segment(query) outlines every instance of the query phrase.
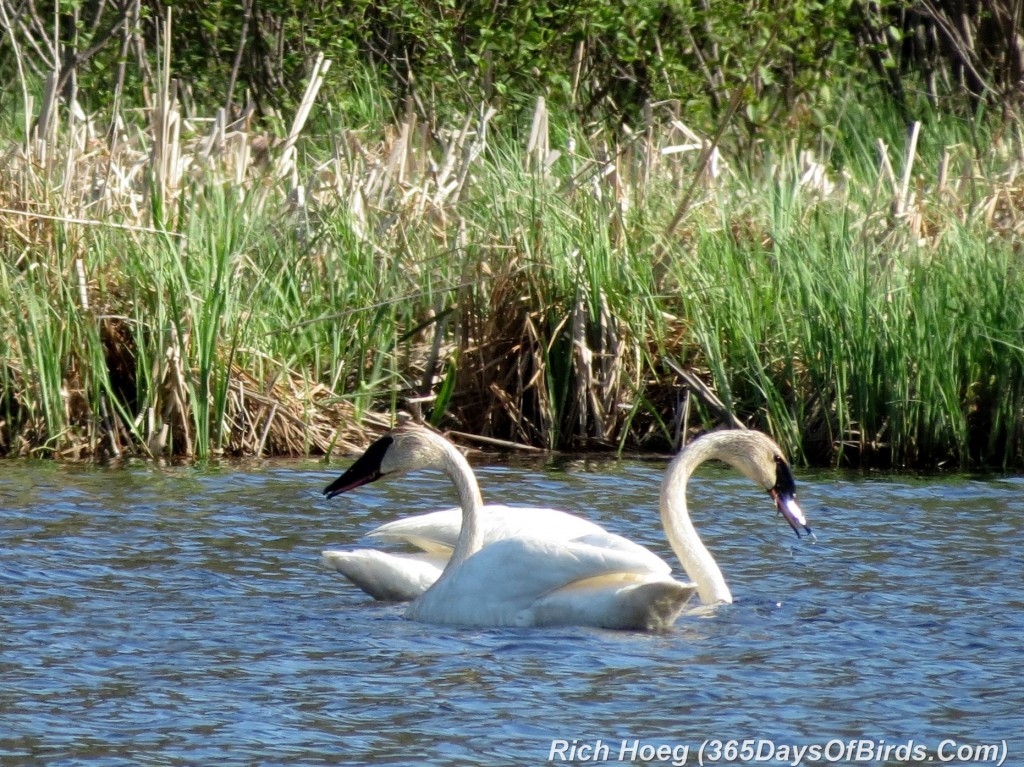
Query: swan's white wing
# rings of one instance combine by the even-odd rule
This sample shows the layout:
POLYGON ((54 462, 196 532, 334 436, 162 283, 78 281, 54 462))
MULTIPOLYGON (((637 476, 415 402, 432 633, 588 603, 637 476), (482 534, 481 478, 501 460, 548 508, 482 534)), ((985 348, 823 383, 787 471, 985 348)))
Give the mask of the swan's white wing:
POLYGON ((409 601, 421 595, 437 580, 449 556, 426 553, 391 553, 368 549, 346 551, 330 550, 322 552, 321 562, 327 567, 338 571, 365 592, 378 600, 391 601, 409 601))
POLYGON ((667 577, 671 572, 671 566, 666 561, 643 546, 619 535, 602 530, 598 533, 592 533, 571 539, 575 542, 628 553, 638 558, 638 561, 644 561, 652 574, 661 574, 667 577))
POLYGON ((519 614, 523 625, 543 626, 558 625, 586 625, 614 629, 663 630, 671 627, 680 613, 697 593, 697 585, 677 581, 667 577, 636 580, 599 577, 578 582, 537 599, 526 612, 519 614))
POLYGON ((628 622, 623 620, 621 598, 637 587, 657 582, 675 584, 656 588, 651 597, 664 598, 665 593, 673 593, 679 609, 691 593, 691 586, 676 583, 666 576, 659 561, 653 570, 649 553, 607 548, 576 541, 562 542, 538 538, 511 538, 492 543, 479 551, 413 603, 406 614, 410 619, 443 624, 473 626, 510 626, 568 624, 582 624, 623 628, 647 628, 649 624, 632 616, 628 622))
POLYGON ((461 525, 461 509, 457 507, 443 510, 411 516, 386 523, 367 533, 366 537, 394 543, 408 544, 426 551, 450 554, 454 547, 461 525))
MULTIPOLYGON (((482 517, 483 544, 514 537, 535 537, 563 541, 595 534, 609 535, 597 524, 560 510, 536 507, 513 507, 496 504, 484 505, 482 517)), ((452 508, 405 518, 384 524, 370 532, 366 536, 382 540, 411 544, 425 551, 450 553, 454 547, 461 527, 461 508, 452 508)))

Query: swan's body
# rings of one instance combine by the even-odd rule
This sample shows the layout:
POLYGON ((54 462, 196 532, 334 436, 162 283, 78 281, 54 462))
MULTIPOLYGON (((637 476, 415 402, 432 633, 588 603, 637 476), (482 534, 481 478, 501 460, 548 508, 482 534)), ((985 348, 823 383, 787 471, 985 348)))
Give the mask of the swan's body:
MULTIPOLYGON (((339 572, 368 594, 379 600, 404 601, 415 599, 437 580, 455 547, 461 527, 462 508, 457 507, 405 518, 384 524, 368 533, 367 537, 385 542, 409 545, 419 548, 419 552, 395 553, 372 549, 330 550, 322 553, 323 564, 339 572)), ((577 541, 611 549, 629 551, 646 558, 652 571, 671 572, 669 564, 648 550, 625 538, 608 532, 595 523, 560 510, 534 507, 514 507, 492 504, 483 506, 481 518, 481 539, 484 546, 506 538, 537 537, 553 541, 577 541)))
POLYGON ((331 497, 393 473, 424 468, 441 468, 453 479, 459 496, 463 520, 451 556, 437 581, 410 604, 405 617, 425 622, 472 626, 588 625, 626 629, 661 629, 669 627, 695 592, 703 602, 733 601, 720 570, 690 523, 685 500, 685 484, 697 465, 713 458, 724 460, 770 491, 778 508, 799 536, 799 526, 810 531, 793 495, 793 477, 777 445, 765 435, 751 431, 712 432, 691 443, 670 463, 661 491, 661 513, 669 541, 693 583, 683 583, 673 580, 663 566, 653 566, 650 553, 638 546, 613 548, 601 544, 601 537, 557 541, 538 535, 511 536, 484 546, 483 506, 479 488, 465 458, 444 438, 420 427, 402 427, 374 443, 354 465, 324 491, 331 497))

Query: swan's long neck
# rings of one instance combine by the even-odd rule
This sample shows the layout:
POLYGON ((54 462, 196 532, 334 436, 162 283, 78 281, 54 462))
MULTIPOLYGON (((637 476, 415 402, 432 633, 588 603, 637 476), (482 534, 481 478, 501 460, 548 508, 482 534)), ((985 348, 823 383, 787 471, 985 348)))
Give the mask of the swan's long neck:
POLYGON ((444 451, 444 470, 454 483, 462 511, 462 521, 460 533, 452 554, 441 576, 442 578, 479 550, 482 546, 482 538, 481 521, 483 502, 480 490, 473 471, 465 457, 453 446, 448 445, 444 451))
POLYGON ((706 438, 692 443, 671 461, 663 481, 660 499, 660 509, 663 526, 670 544, 690 579, 696 584, 701 601, 706 604, 718 602, 732 603, 732 596, 721 571, 710 552, 702 542, 692 523, 687 509, 686 492, 688 480, 697 466, 706 461, 718 457, 718 443, 706 438))

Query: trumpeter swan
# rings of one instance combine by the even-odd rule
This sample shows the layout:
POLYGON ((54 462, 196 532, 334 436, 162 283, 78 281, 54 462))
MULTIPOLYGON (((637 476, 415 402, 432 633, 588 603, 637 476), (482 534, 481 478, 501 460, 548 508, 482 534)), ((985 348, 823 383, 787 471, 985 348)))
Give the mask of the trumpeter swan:
POLYGON ((405 617, 425 622, 473 626, 587 625, 623 629, 664 629, 671 625, 695 591, 704 603, 733 601, 718 565, 698 537, 686 510, 685 487, 695 467, 713 457, 726 461, 769 491, 777 507, 799 537, 801 528, 811 532, 795 499, 793 477, 779 447, 763 433, 743 430, 712 432, 690 443, 671 461, 661 488, 661 515, 670 543, 693 583, 676 582, 662 567, 653 567, 649 552, 607 547, 584 540, 554 540, 534 534, 507 538, 483 546, 482 499, 473 472, 460 452, 443 437, 421 427, 402 426, 374 443, 348 471, 324 490, 331 497, 392 474, 424 468, 440 468, 455 482, 462 512, 462 525, 452 553, 438 580, 410 604, 405 617))
MULTIPOLYGON (((423 593, 438 579, 454 548, 461 528, 462 508, 453 508, 412 516, 381 525, 368 533, 368 537, 386 542, 410 545, 421 550, 416 552, 391 552, 373 549, 331 550, 322 552, 322 564, 339 572, 372 597, 386 601, 410 601, 423 593)), ((625 550, 647 558, 651 569, 670 574, 671 566, 652 552, 621 536, 606 531, 595 523, 560 510, 537 507, 517 507, 489 504, 482 507, 481 524, 481 541, 483 546, 505 538, 520 537, 541 537, 550 540, 570 541, 575 540, 608 548, 625 550)), ((331 497, 341 492, 332 484, 326 493, 331 497)))

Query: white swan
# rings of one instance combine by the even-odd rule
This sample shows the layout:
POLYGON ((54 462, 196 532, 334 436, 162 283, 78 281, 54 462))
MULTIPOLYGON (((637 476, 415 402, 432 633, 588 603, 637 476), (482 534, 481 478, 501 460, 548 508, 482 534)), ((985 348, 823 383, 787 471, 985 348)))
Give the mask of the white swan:
MULTIPOLYGON (((387 601, 409 601, 421 595, 437 580, 452 554, 461 529, 463 509, 456 507, 400 519, 377 527, 365 536, 387 542, 405 544, 419 548, 419 552, 390 552, 373 549, 329 550, 322 552, 322 561, 325 566, 339 572, 375 599, 387 601)), ((539 537, 554 541, 577 541, 606 548, 626 551, 645 559, 652 572, 671 573, 670 565, 649 550, 623 537, 606 531, 596 523, 560 510, 538 507, 513 507, 495 504, 482 506, 480 521, 482 547, 504 538, 539 537)), ((346 472, 323 491, 330 498, 367 482, 395 436, 389 435, 374 445, 346 472)), ((476 484, 471 468, 466 464, 472 485, 476 484)))
MULTIPOLYGON (((367 533, 366 537, 386 542, 410 545, 421 550, 414 552, 391 552, 373 549, 329 550, 322 552, 322 564, 340 573, 369 595, 381 601, 409 601, 419 596, 437 580, 453 551, 461 526, 462 508, 453 508, 416 515, 386 523, 367 533)), ((541 537, 549 540, 580 541, 608 548, 627 550, 647 558, 652 569, 659 569, 668 574, 671 570, 670 565, 651 551, 623 537, 606 531, 595 523, 560 510, 540 507, 514 507, 489 503, 481 508, 481 541, 483 546, 505 538, 518 537, 541 537)), ((331 498, 340 491, 332 491, 331 498)))
POLYGON ((694 584, 675 581, 662 569, 652 570, 649 559, 632 552, 579 541, 558 541, 535 536, 505 538, 482 548, 480 492, 467 461, 446 439, 420 427, 401 427, 372 445, 350 470, 324 492, 332 496, 391 474, 423 468, 441 468, 454 480, 463 514, 462 528, 451 557, 437 582, 410 604, 405 617, 425 622, 471 626, 589 625, 622 629, 663 629, 669 627, 695 591, 704 603, 733 601, 721 571, 697 535, 686 511, 685 484, 697 465, 713 458, 723 459, 769 491, 780 511, 799 537, 801 527, 811 532, 795 499, 792 474, 777 444, 761 433, 746 430, 714 432, 692 442, 670 463, 661 491, 661 514, 669 541, 694 584))

